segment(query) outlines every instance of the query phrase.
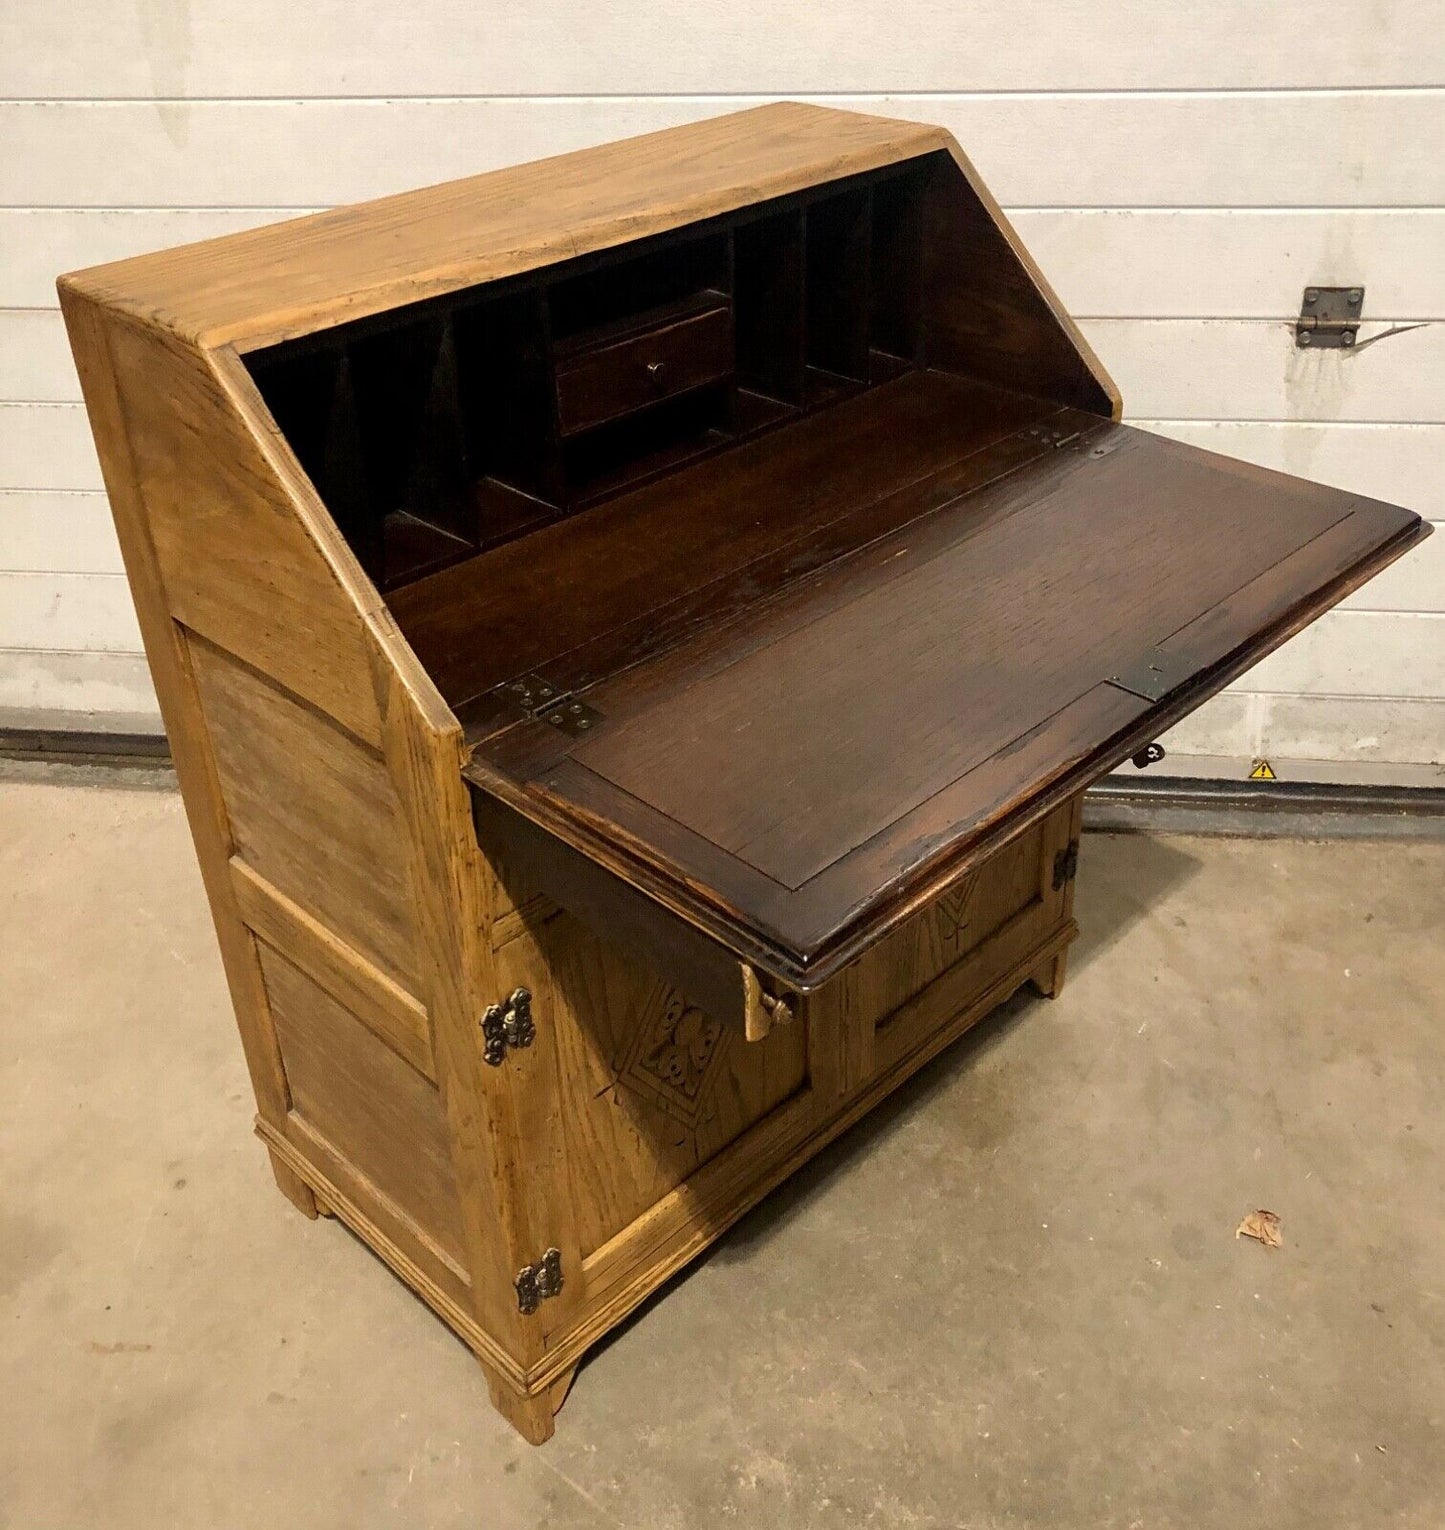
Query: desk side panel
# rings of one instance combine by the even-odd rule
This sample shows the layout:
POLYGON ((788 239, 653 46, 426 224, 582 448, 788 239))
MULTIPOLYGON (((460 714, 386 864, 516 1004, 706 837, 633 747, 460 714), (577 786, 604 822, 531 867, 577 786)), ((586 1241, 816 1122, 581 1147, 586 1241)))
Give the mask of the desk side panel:
POLYGON ((431 1279, 461 1301, 468 1283, 461 1233, 462 1221, 446 1126, 436 1087, 357 1020, 355 1016, 280 952, 262 942, 260 958, 271 1010, 286 1067, 292 1114, 287 1136, 304 1150, 314 1145, 349 1195, 418 1245, 418 1255, 431 1279))
MULTIPOLYGON (((461 1171, 451 1107, 476 1081, 456 1082, 456 1048, 436 1042, 438 975, 464 961, 463 951, 435 949, 436 922, 418 915, 417 838, 447 831, 414 804, 415 784, 389 747, 398 719, 380 700, 410 657, 359 571, 283 446, 257 422, 258 403, 235 359, 194 352, 61 289, 122 547, 223 954, 258 1105, 258 1122, 283 1189, 306 1212, 336 1210, 479 1350, 488 1345, 507 1285, 483 1298, 474 1282, 497 1185, 461 1171)), ((435 745, 440 729, 424 735, 420 750, 435 745)), ((467 833, 465 790, 455 782, 467 833)), ((459 897, 453 880, 437 896, 459 897)))
POLYGON ((369 677, 365 619, 381 602, 273 424, 248 375, 235 354, 192 352, 164 334, 115 323, 109 342, 120 386, 129 441, 167 610, 178 621, 301 698, 367 744, 380 745, 380 717, 369 677))
POLYGON ((235 657, 194 634, 190 638, 191 657, 238 857, 274 890, 297 905, 408 994, 419 996, 418 955, 406 876, 406 848, 397 795, 380 754, 235 657))
MULTIPOLYGON (((132 451, 114 345, 122 326, 116 318, 62 285, 61 301, 139 622, 217 933, 221 954, 256 1099, 259 1121, 277 1134, 284 1132, 291 1098, 259 962, 257 943, 242 918, 231 879, 232 836, 183 630, 171 612, 150 527, 149 509, 139 465, 132 451)), ((318 1212, 311 1190, 296 1169, 272 1155, 278 1186, 310 1217, 318 1212)))
POLYGON ((1123 411, 1119 391, 956 141, 949 137, 947 152, 934 156, 934 168, 923 197, 925 347, 929 365, 1118 421, 1123 411))

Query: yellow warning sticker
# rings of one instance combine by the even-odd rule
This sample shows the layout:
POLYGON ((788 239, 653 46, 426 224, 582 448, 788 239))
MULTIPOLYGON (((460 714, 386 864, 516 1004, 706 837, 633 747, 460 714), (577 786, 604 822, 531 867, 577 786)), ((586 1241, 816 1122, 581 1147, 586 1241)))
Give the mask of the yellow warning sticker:
POLYGON ((1254 780, 1274 781, 1278 778, 1268 760, 1260 760, 1255 763, 1247 779, 1254 780))

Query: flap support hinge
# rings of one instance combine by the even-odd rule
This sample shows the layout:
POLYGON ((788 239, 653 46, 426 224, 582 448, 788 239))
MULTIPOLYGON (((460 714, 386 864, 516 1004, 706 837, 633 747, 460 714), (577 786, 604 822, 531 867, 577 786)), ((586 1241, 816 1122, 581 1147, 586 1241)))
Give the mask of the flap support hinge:
POLYGON ((497 688, 491 693, 512 716, 542 722, 571 737, 582 737, 604 720, 601 712, 579 700, 568 690, 554 686, 535 674, 526 674, 497 688))
POLYGON ((796 1016, 795 1000, 776 996, 765 989, 757 974, 751 966, 743 964, 741 969, 744 989, 744 1032, 746 1041, 760 1040, 768 1034, 774 1026, 791 1023, 796 1016))
POLYGON ((1146 701, 1157 703, 1191 678, 1201 666, 1189 654, 1170 651, 1155 647, 1139 658, 1137 662, 1108 676, 1108 683, 1146 701))

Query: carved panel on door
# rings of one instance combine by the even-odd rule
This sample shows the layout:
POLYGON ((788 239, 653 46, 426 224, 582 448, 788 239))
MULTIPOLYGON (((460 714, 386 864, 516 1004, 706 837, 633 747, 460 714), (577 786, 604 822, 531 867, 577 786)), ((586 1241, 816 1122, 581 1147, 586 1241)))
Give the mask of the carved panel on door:
POLYGON ((762 1042, 745 1043, 624 949, 600 938, 569 915, 559 913, 534 931, 548 974, 547 1001, 538 1013, 539 1034, 547 1027, 556 1060, 547 1098, 556 1150, 550 1171, 561 1175, 578 1223, 578 1240, 584 1256, 602 1245, 764 1117, 810 1086, 805 1025, 780 1026, 762 1042))
POLYGON ((720 1023, 692 1004, 677 990, 659 981, 649 995, 627 1051, 618 1064, 617 1084, 631 1090, 692 1131, 710 1114, 710 1088, 731 1038, 720 1023))

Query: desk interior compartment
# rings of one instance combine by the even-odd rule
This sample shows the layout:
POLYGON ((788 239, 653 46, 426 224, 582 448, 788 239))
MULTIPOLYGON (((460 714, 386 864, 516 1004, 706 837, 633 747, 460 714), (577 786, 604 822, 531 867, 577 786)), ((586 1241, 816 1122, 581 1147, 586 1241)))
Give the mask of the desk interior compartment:
POLYGON ((394 589, 797 419, 923 365, 921 187, 941 170, 935 156, 903 167, 858 176, 504 281, 419 303, 255 352, 245 361, 282 432, 362 563, 383 589, 394 589))

